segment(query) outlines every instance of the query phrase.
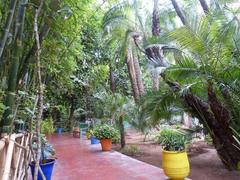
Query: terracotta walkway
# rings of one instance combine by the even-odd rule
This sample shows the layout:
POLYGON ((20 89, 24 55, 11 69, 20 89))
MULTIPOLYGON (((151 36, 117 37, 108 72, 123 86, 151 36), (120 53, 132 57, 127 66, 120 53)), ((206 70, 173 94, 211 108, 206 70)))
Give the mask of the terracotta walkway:
POLYGON ((85 139, 81 139, 75 138, 68 134, 62 135, 53 135, 50 139, 50 141, 55 147, 58 159, 55 165, 52 179, 55 180, 164 180, 165 178, 163 171, 159 168, 153 166, 134 159, 114 151, 110 152, 102 152, 100 145, 91 145, 89 141, 85 139))

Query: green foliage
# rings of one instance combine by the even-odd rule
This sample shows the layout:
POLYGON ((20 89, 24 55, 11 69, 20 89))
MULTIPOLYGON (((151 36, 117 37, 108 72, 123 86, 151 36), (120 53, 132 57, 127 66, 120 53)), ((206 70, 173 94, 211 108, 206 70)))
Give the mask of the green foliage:
POLYGON ((94 131, 93 133, 96 138, 101 139, 111 139, 116 138, 116 137, 118 134, 117 130, 114 127, 114 126, 106 124, 102 124, 104 125, 99 125, 95 127, 94 126, 94 131))
POLYGON ((131 156, 135 156, 140 153, 140 149, 138 145, 127 145, 127 147, 126 145, 122 151, 123 153, 131 156))
POLYGON ((185 149, 186 143, 187 145, 187 140, 185 136, 176 130, 170 129, 164 129, 160 131, 159 135, 156 136, 157 140, 157 142, 161 144, 164 150, 169 151, 184 151, 185 149))
POLYGON ((206 140, 204 141, 208 143, 206 144, 212 145, 213 143, 211 136, 208 134, 206 135, 204 140, 206 140))
POLYGON ((42 120, 41 125, 41 133, 44 134, 50 134, 54 132, 54 127, 52 118, 50 118, 42 120))

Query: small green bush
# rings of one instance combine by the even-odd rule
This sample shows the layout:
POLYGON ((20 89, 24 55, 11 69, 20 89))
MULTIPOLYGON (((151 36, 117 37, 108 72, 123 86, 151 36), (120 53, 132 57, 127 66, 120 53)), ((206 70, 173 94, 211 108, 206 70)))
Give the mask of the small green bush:
POLYGON ((131 156, 134 156, 140 153, 140 148, 136 145, 127 145, 122 151, 123 153, 131 156))
POLYGON ((204 139, 207 144, 212 145, 213 143, 213 141, 210 135, 208 134, 207 134, 204 139))
POLYGON ((115 144, 120 143, 120 133, 118 131, 117 133, 112 139, 112 143, 115 144))
POLYGON ((164 150, 169 151, 184 151, 185 149, 186 143, 187 145, 187 140, 185 136, 176 130, 170 129, 165 129, 161 130, 159 135, 157 135, 157 142, 161 144, 164 150))
POLYGON ((100 125, 95 127, 93 131, 93 134, 96 138, 101 139, 113 139, 117 136, 118 132, 117 131, 112 125, 104 124, 105 125, 100 125))
POLYGON ((44 134, 49 134, 54 132, 54 128, 53 119, 51 118, 47 118, 49 119, 44 119, 41 123, 41 133, 44 134))

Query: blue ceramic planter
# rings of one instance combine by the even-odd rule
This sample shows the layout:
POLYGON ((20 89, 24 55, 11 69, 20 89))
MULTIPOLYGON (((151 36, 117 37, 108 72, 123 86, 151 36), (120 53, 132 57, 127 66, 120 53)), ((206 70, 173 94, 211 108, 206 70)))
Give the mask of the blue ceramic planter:
MULTIPOLYGON (((53 168, 55 161, 54 159, 49 159, 49 162, 42 164, 40 164, 40 168, 42 169, 43 173, 45 176, 46 180, 51 180, 51 176, 52 174, 53 168)), ((32 176, 34 180, 34 173, 35 165, 33 161, 30 165, 32 176)), ((41 180, 42 180, 42 178, 40 172, 38 172, 38 178, 36 179, 41 180)))
POLYGON ((90 141, 91 139, 91 144, 99 144, 100 142, 96 137, 92 136, 91 135, 90 141))
POLYGON ((57 134, 60 134, 58 135, 62 134, 62 128, 57 128, 57 134))

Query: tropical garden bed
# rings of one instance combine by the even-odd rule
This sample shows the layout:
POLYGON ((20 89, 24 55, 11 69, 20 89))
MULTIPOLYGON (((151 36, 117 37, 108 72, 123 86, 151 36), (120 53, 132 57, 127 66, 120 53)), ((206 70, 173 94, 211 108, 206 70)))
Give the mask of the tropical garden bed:
MULTIPOLYGON (((239 180, 240 172, 236 171, 228 171, 223 165, 219 159, 217 155, 216 151, 213 146, 208 144, 204 141, 198 141, 193 143, 188 151, 189 158, 190 164, 190 174, 189 178, 195 180, 204 180, 202 179, 211 180, 217 179, 220 180, 239 180)), ((126 137, 126 145, 128 150, 122 150, 119 144, 115 144, 113 148, 115 150, 139 160, 153 165, 162 168, 162 158, 161 153, 162 149, 159 145, 150 140, 144 141, 144 135, 132 129, 128 129, 126 137)))
MULTIPOLYGON (((98 143, 100 139, 103 151, 110 151, 112 143, 120 143, 122 149, 126 148, 126 124, 130 125, 147 137, 152 130, 157 132, 158 146, 162 145, 163 162, 163 170, 168 176, 179 179, 183 170, 182 176, 187 177, 194 157, 204 157, 209 153, 202 149, 199 155, 190 156, 190 164, 187 156, 188 144, 192 143, 196 134, 211 142, 218 155, 219 160, 211 159, 217 162, 221 161, 225 168, 230 171, 226 174, 230 177, 234 176, 236 170, 240 170, 240 67, 240 18, 239 3, 232 0, 196 0, 192 1, 160 0, 145 1, 141 0, 5 0, 0 5, 0 135, 4 142, 17 133, 22 133, 30 135, 31 142, 26 145, 27 152, 32 151, 30 160, 34 160, 34 179, 38 180, 38 171, 42 174, 40 165, 46 157, 44 153, 47 148, 49 157, 55 153, 44 137, 56 131, 59 135, 63 132, 74 132, 74 137, 82 137, 85 133, 98 143)), ((26 160, 24 164, 25 170, 30 166, 26 160)), ((126 151, 138 151, 136 146, 126 151)), ((21 145, 14 141, 14 145, 24 149, 21 145)), ((13 152, 12 142, 9 151, 13 152)), ((11 163, 10 161, 5 163, 9 167, 11 163)), ((156 146, 151 143, 147 146, 156 146)), ((204 169, 200 163, 199 168, 204 169)))

